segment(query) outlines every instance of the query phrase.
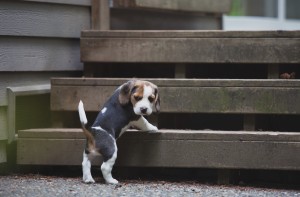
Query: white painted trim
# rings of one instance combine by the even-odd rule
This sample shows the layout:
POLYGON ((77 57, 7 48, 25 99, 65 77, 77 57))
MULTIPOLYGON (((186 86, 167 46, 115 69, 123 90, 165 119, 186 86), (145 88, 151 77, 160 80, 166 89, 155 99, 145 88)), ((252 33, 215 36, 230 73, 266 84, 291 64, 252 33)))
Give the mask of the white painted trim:
POLYGON ((294 19, 287 19, 286 16, 286 0, 278 0, 278 6, 277 14, 278 12, 278 17, 273 18, 269 17, 264 17, 242 16, 223 16, 223 29, 226 30, 300 30, 300 20, 294 19))
POLYGON ((16 124, 15 120, 16 116, 15 111, 16 113, 16 97, 18 96, 37 95, 42 94, 46 94, 50 93, 51 88, 50 84, 45 84, 43 85, 24 86, 16 87, 7 87, 8 105, 7 113, 8 121, 8 143, 10 143, 16 139, 15 137, 16 131, 16 124))
POLYGON ((300 20, 280 20, 277 18, 261 17, 257 17, 237 16, 223 16, 223 26, 224 30, 300 30, 300 20))

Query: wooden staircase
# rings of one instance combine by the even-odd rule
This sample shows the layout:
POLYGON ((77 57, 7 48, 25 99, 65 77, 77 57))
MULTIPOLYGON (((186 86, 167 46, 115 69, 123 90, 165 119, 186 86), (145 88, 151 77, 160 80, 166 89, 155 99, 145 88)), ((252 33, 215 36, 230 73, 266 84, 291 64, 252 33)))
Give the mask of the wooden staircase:
MULTIPOLYGON (((120 140, 120 154, 119 165, 130 166, 155 166, 233 168, 294 169, 299 169, 300 164, 299 151, 299 133, 295 132, 257 131, 255 120, 258 115, 279 114, 288 116, 293 115, 297 116, 300 112, 300 83, 298 79, 183 79, 157 79, 153 78, 149 80, 158 85, 161 98, 161 113, 156 119, 158 126, 166 124, 161 120, 160 116, 167 117, 173 114, 193 115, 202 114, 221 114, 226 115, 237 114, 242 116, 242 128, 237 131, 216 131, 206 130, 186 131, 175 128, 167 128, 155 134, 151 133, 130 132, 120 140), (125 140, 134 141, 128 146, 125 140), (224 162, 219 158, 230 158, 224 162), (159 158, 169 158, 163 160, 159 163, 159 158), (184 159, 180 157, 181 153, 184 159), (276 157, 280 155, 285 157, 276 157)), ((150 62, 154 64, 158 62, 166 62, 173 63, 175 73, 177 65, 176 61, 210 63, 216 58, 226 66, 230 62, 241 63, 241 65, 250 61, 256 63, 267 62, 279 67, 278 63, 300 63, 300 36, 300 32, 254 32, 251 38, 251 32, 195 31, 191 32, 163 31, 136 32, 128 31, 122 32, 92 31, 83 33, 81 42, 82 52, 82 61, 87 62, 150 62), (217 44, 222 36, 233 49, 227 46, 216 56, 214 51, 222 47, 217 44), (202 53, 205 49, 204 43, 211 42, 209 51, 202 58, 202 53), (165 38, 169 43, 155 50, 151 47, 165 43, 165 38), (258 41, 253 45, 244 43, 252 43, 253 39, 258 41), (265 41, 268 46, 262 49, 265 41), (144 46, 136 50, 135 46, 144 46), (178 53, 181 58, 175 59, 178 53), (235 49, 236 53, 228 52, 235 49), (259 49, 261 52, 254 55, 259 49)), ((81 156, 80 151, 83 147, 82 135, 78 129, 61 129, 49 129, 19 131, 18 151, 18 164, 38 164, 79 165, 81 156), (35 150, 47 157, 42 160, 31 152, 35 150), (42 151, 35 143, 42 143, 46 149, 42 151), (53 141, 59 141, 61 145, 53 146, 53 141), (68 147, 62 144, 68 140, 68 147), (64 152, 68 152, 66 161, 64 152)), ((59 117, 56 125, 66 126, 65 114, 69 114, 74 124, 69 126, 79 126, 76 110, 79 100, 83 100, 87 111, 97 113, 103 104, 115 89, 128 79, 112 78, 59 78, 52 79, 51 90, 51 108, 59 117)), ((181 64, 182 70, 186 70, 188 64, 181 64)), ((147 65, 140 64, 141 70, 147 65)), ((228 124, 237 124, 235 121, 228 124)))
MULTIPOLYGON (((148 31, 82 31, 81 46, 81 59, 85 64, 85 78, 54 78, 51 82, 51 108, 54 119, 54 128, 22 130, 18 132, 17 163, 24 165, 81 165, 84 137, 81 131, 76 110, 79 100, 83 100, 90 122, 92 122, 100 108, 116 88, 131 77, 143 77, 158 85, 161 98, 161 113, 148 118, 161 129, 155 133, 135 131, 128 131, 118 141, 119 148, 117 165, 122 166, 147 167, 179 167, 233 169, 261 169, 300 170, 300 123, 300 83, 298 75, 295 79, 280 79, 281 74, 300 73, 300 31, 229 32, 225 31, 178 31, 174 30, 148 31)), ((94 162, 99 165, 101 158, 94 162)))

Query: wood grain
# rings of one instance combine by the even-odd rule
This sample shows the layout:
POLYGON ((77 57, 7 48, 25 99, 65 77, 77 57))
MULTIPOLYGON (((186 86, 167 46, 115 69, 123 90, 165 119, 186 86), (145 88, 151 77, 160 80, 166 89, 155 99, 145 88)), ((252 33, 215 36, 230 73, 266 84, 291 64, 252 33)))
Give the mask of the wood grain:
POLYGON ((63 5, 43 3, 36 3, 20 1, 0 1, 0 16, 1 20, 0 27, 0 35, 19 36, 34 36, 51 37, 74 38, 79 38, 81 30, 85 30, 90 29, 90 8, 85 6, 63 5))
POLYGON ((71 0, 73 1, 67 0, 25 0, 23 1, 34 2, 48 3, 59 4, 64 4, 77 5, 90 6, 91 4, 91 0, 71 0))
MULTIPOLYGON (((0 141, 3 140, 7 140, 8 138, 8 134, 7 130, 8 132, 7 117, 7 108, 5 107, 1 107, 0 105, 0 141)), ((1 164, 1 159, 0 162, 1 164)))
POLYGON ((4 163, 7 162, 7 158, 6 147, 7 145, 5 141, 0 141, 0 163, 4 163))
POLYGON ((81 60, 85 62, 114 62, 167 63, 300 63, 300 38, 214 38, 129 38, 83 38, 81 41, 81 60))
MULTIPOLYGON (((230 113, 253 114, 300 114, 300 105, 297 104, 300 97, 300 89, 298 80, 229 80, 218 80, 186 79, 151 79, 152 82, 158 85, 161 98, 161 111, 168 113, 230 113)), ((86 111, 99 111, 102 106, 111 95, 117 87, 123 83, 125 79, 67 79, 53 79, 51 93, 51 109, 55 111, 75 111, 80 100, 84 101, 86 111), (64 80, 67 84, 62 84, 64 80)))
POLYGON ((40 38, 12 37, 0 36, 0 71, 78 71, 83 69, 83 65, 80 61, 80 56, 79 41, 75 39, 62 39, 40 38))
POLYGON ((0 72, 0 77, 1 81, 0 86, 0 106, 7 106, 8 103, 7 98, 7 87, 29 86, 31 85, 50 84, 50 81, 51 77, 55 77, 76 76, 76 73, 70 72, 43 72, 38 74, 33 72, 0 72))
MULTIPOLYGON (((196 167, 215 168, 262 169, 299 170, 300 160, 298 156, 300 152, 300 133, 290 132, 274 132, 208 131, 165 130, 161 130, 155 133, 151 133, 138 131, 127 131, 118 141, 118 154, 117 165, 121 166, 142 167, 196 167)), ((19 131, 17 162, 19 164, 56 165, 81 165, 84 141, 81 129, 36 129, 19 131), (68 159, 64 158, 67 153, 68 159)), ((100 165, 101 159, 100 159, 94 163, 100 165)))
POLYGON ((229 11, 231 7, 231 0, 221 0, 223 1, 215 0, 191 0, 187 1, 177 0, 168 1, 154 0, 148 1, 150 0, 114 0, 113 3, 114 3, 114 7, 135 8, 161 9, 169 10, 184 11, 205 12, 221 13, 225 13, 229 11))

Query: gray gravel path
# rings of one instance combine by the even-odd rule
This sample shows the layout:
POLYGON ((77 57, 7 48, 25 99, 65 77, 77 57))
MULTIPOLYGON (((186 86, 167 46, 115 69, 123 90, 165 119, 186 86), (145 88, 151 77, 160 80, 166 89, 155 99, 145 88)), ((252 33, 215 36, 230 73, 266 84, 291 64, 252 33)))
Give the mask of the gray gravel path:
POLYGON ((9 176, 0 176, 0 196, 7 197, 29 196, 27 197, 56 196, 72 197, 75 196, 86 196, 90 197, 97 196, 97 197, 101 196, 105 197, 112 196, 168 196, 176 197, 189 196, 213 196, 232 197, 239 196, 237 197, 250 196, 268 196, 272 197, 277 196, 300 196, 300 191, 294 190, 271 189, 247 187, 207 185, 195 182, 191 182, 151 181, 120 180, 122 183, 116 186, 104 184, 102 180, 97 180, 96 184, 83 184, 80 177, 59 177, 36 175, 11 175, 9 176))

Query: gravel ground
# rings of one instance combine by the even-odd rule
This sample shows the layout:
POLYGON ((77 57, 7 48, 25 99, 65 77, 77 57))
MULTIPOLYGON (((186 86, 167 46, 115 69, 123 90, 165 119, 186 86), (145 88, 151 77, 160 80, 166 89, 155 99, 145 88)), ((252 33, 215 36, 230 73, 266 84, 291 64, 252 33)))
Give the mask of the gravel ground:
POLYGON ((300 191, 295 190, 275 189, 258 188, 252 187, 230 186, 209 185, 191 181, 174 182, 170 181, 162 181, 126 180, 120 180, 121 184, 117 185, 118 186, 104 184, 102 178, 96 178, 96 184, 85 184, 81 182, 81 177, 63 177, 39 175, 30 175, 16 175, 0 176, 0 196, 11 197, 26 196, 30 197, 55 196, 62 196, 66 197, 71 196, 87 196, 91 197, 95 196, 99 197, 118 196, 170 196, 174 197, 191 196, 213 196, 232 197, 239 196, 237 197, 250 196, 268 196, 272 197, 277 196, 300 196, 300 191))

